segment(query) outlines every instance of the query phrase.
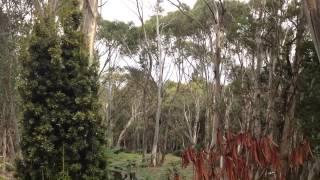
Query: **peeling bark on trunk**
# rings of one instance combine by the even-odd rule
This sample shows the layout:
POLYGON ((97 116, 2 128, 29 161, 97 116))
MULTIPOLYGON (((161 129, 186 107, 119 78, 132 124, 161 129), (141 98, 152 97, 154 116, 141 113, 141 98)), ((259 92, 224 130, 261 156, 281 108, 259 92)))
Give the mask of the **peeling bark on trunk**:
POLYGON ((219 128, 222 124, 220 108, 221 98, 221 88, 222 90, 221 83, 221 74, 220 70, 221 66, 221 38, 222 34, 219 20, 217 24, 216 32, 215 47, 215 53, 213 50, 213 46, 212 39, 210 40, 212 45, 212 55, 214 66, 214 70, 213 68, 214 73, 215 83, 213 83, 213 115, 212 123, 213 129, 212 127, 211 147, 212 147, 216 145, 217 137, 217 132, 219 128))
POLYGON ((284 127, 282 131, 282 134, 280 146, 280 153, 281 159, 284 165, 283 166, 283 171, 284 175, 286 175, 288 167, 288 159, 290 147, 290 143, 292 139, 292 133, 291 131, 294 124, 295 114, 296 101, 297 95, 297 83, 301 66, 302 56, 302 51, 304 28, 304 19, 301 17, 297 17, 299 18, 299 22, 297 24, 296 45, 294 59, 292 63, 287 65, 290 66, 291 70, 291 75, 290 84, 289 84, 287 89, 289 89, 285 92, 285 96, 284 102, 285 100, 284 109, 285 109, 284 116, 284 127))
POLYGON ((98 10, 98 0, 80 0, 80 10, 82 10, 83 14, 83 18, 82 31, 86 37, 86 41, 89 52, 89 63, 91 64, 93 63, 94 55, 94 45, 96 33, 97 24, 98 10))
MULTIPOLYGON (((264 51, 264 46, 262 38, 263 34, 264 35, 262 30, 261 27, 257 27, 255 31, 254 38, 256 42, 256 48, 254 48, 254 55, 253 62, 257 61, 252 66, 254 74, 254 82, 253 97, 252 108, 251 106, 252 116, 250 119, 249 130, 258 138, 261 134, 261 116, 260 118, 261 112, 261 71, 264 55, 263 57, 264 51)), ((259 22, 259 21, 263 22, 264 18, 264 14, 262 9, 266 6, 265 5, 262 1, 261 8, 258 13, 258 17, 257 21, 259 22)))

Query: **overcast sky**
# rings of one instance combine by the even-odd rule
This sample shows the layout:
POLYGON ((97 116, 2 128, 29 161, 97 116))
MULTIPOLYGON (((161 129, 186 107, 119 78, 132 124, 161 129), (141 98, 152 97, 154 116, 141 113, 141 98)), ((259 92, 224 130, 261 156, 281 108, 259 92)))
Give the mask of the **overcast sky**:
MULTIPOLYGON (((133 21, 136 25, 139 25, 139 21, 136 14, 135 13, 137 12, 136 7, 136 3, 135 5, 136 0, 102 0, 108 2, 103 6, 102 11, 102 16, 104 19, 111 20, 115 20, 127 22, 133 21)), ((154 8, 157 0, 139 0, 143 5, 144 12, 145 18, 146 19, 152 15, 154 15, 154 8)), ((162 8, 166 11, 165 12, 173 11, 178 10, 166 0, 163 0, 163 3, 161 3, 162 8)), ((196 0, 182 0, 180 1, 187 4, 191 7, 195 4, 196 0)), ((175 0, 171 1, 175 2, 175 0)))

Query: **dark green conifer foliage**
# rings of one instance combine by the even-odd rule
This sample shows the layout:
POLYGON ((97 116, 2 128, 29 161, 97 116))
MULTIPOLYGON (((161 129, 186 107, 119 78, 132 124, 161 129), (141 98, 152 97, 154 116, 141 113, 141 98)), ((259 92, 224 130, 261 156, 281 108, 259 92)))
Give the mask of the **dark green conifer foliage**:
POLYGON ((23 57, 23 82, 20 89, 23 100, 23 118, 21 122, 22 128, 22 145, 23 159, 18 164, 18 177, 21 179, 72 179, 76 180, 89 179, 106 179, 106 165, 103 154, 104 134, 104 129, 101 124, 101 119, 98 114, 99 107, 97 94, 98 86, 96 66, 90 66, 88 62, 88 57, 84 39, 79 27, 81 23, 81 13, 78 9, 78 0, 68 0, 60 16, 61 22, 62 35, 58 36, 56 24, 52 18, 41 19, 36 22, 33 29, 32 39, 30 43, 28 51, 23 57))

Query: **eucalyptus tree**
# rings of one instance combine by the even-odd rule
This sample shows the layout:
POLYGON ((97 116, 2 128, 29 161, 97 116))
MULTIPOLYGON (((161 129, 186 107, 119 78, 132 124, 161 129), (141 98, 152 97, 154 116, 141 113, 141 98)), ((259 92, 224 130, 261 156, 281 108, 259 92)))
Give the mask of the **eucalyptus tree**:
MULTIPOLYGON (((84 34, 86 38, 86 46, 88 47, 89 51, 89 57, 90 63, 93 63, 94 56, 94 44, 96 35, 97 21, 99 14, 98 12, 99 0, 79 0, 79 4, 78 5, 82 13, 83 18, 82 19, 81 30, 84 34)), ((41 0, 32 0, 33 5, 35 10, 35 14, 39 16, 45 16, 49 14, 55 16, 53 15, 57 15, 59 8, 61 8, 65 2, 66 1, 56 0, 47 0, 49 1, 41 0)))
MULTIPOLYGON (((219 85, 219 79, 215 74, 217 72, 225 73, 224 79, 229 77, 230 86, 221 83, 221 96, 219 105, 219 109, 214 109, 213 114, 216 120, 220 118, 233 122, 230 126, 223 126, 223 123, 230 124, 222 121, 218 123, 220 129, 228 127, 232 129, 236 129, 240 127, 240 131, 250 131, 257 137, 267 135, 271 135, 274 141, 281 145, 281 158, 286 159, 290 153, 292 148, 301 142, 302 134, 295 114, 297 111, 295 107, 298 100, 299 93, 297 87, 303 66, 304 56, 302 53, 306 35, 305 28, 305 20, 302 15, 302 6, 301 1, 278 1, 268 0, 266 1, 249 1, 249 3, 229 1, 224 1, 224 5, 219 5, 221 9, 220 13, 225 10, 222 23, 223 39, 221 46, 221 51, 222 69, 220 66, 219 71, 213 70, 215 76, 213 85, 219 85), (293 131, 296 133, 296 139, 288 135, 293 131), (240 116, 235 116, 232 111, 239 112, 240 116), (266 113, 263 109, 267 109, 266 113)), ((205 17, 209 17, 214 10, 214 5, 208 1, 202 1, 203 6, 209 9, 204 9, 199 6, 200 2, 197 3, 193 11, 184 8, 179 0, 170 2, 178 2, 177 5, 182 14, 194 21, 200 27, 206 25, 205 22, 210 23, 205 18, 195 19, 208 11, 205 17), (197 8, 203 10, 195 13, 197 8)), ((219 67, 219 59, 215 53, 213 57, 213 67, 219 67)), ((283 160, 284 168, 282 173, 288 173, 287 165, 288 161, 283 160)), ((210 44, 208 53, 217 52, 219 53, 219 49, 210 49, 210 44)), ((210 31, 209 36, 204 36, 210 43, 210 31)), ((213 27, 216 23, 211 21, 212 25, 207 27, 213 27)), ((261 174, 257 168, 256 175, 261 174)), ((214 96, 218 97, 220 93, 215 93, 214 96)), ((215 37, 212 42, 217 42, 215 37)), ((217 87, 213 86, 213 90, 217 87)), ((212 101, 216 103, 219 101, 212 101)))
MULTIPOLYGON (((195 135, 192 126, 201 128, 200 133, 210 134, 210 144, 214 145, 215 135, 218 128, 222 130, 249 131, 256 137, 270 135, 273 141, 281 146, 283 159, 287 158, 292 148, 301 142, 302 136, 297 119, 295 104, 299 102, 298 80, 304 67, 303 63, 306 55, 302 53, 307 35, 305 31, 305 21, 302 17, 302 7, 300 1, 278 1, 272 0, 243 2, 230 0, 222 3, 214 1, 198 1, 194 7, 190 8, 178 0, 170 0, 171 4, 175 5, 179 11, 169 13, 165 16, 160 17, 160 21, 166 24, 162 29, 162 47, 175 65, 179 74, 179 81, 175 86, 171 83, 165 84, 163 91, 163 111, 160 121, 160 142, 166 135, 165 127, 169 127, 168 134, 176 133, 178 137, 168 143, 177 142, 184 144, 195 142, 195 135), (197 77, 202 80, 201 86, 205 91, 200 104, 204 103, 205 114, 204 123, 206 127, 192 122, 196 110, 192 110, 194 102, 185 101, 185 108, 178 107, 179 101, 190 94, 183 94, 178 91, 183 85, 181 76, 187 81, 197 77), (175 90, 182 96, 176 101, 169 101, 172 95, 175 90), (178 129, 173 129, 171 122, 184 125, 178 129), (296 133, 295 138, 287 136, 291 129, 296 133), (218 19, 216 13, 220 15, 218 19)), ((139 55, 144 72, 155 72, 158 51, 156 27, 156 15, 148 21, 144 22, 138 34, 138 50, 130 54, 139 55), (152 67, 144 69, 148 66, 152 67)), ((261 173, 259 167, 254 175, 258 176, 261 173)))
MULTIPOLYGON (((177 137, 182 134, 184 138, 182 139, 186 139, 185 145, 190 146, 195 146, 202 142, 202 138, 204 138, 201 134, 205 132, 201 126, 201 121, 203 118, 203 113, 205 109, 204 103, 205 95, 205 82, 198 79, 193 79, 186 83, 167 82, 165 86, 165 96, 164 107, 166 114, 164 115, 168 121, 164 122, 169 124, 168 126, 174 133, 177 137), (173 128, 178 127, 180 128, 173 128)), ((171 142, 170 138, 168 141, 171 142)))
POLYGON ((4 164, 1 169, 6 172, 6 164, 12 164, 19 151, 19 132, 18 128, 19 108, 18 109, 19 100, 16 85, 19 81, 18 74, 19 63, 18 58, 19 51, 23 36, 25 36, 29 29, 27 25, 29 24, 28 18, 30 7, 30 2, 22 0, 20 1, 15 0, 9 1, 2 1, 0 3, 0 39, 1 43, 0 52, 0 110, 0 151, 1 161, 3 160, 4 164))
MULTIPOLYGON (((250 15, 248 19, 249 27, 243 32, 249 36, 245 36, 241 46, 246 49, 245 53, 252 57, 252 61, 248 64, 253 68, 247 70, 245 74, 249 73, 249 82, 251 82, 248 90, 249 94, 243 98, 249 98, 252 100, 244 103, 250 107, 244 109, 245 114, 249 115, 249 126, 248 130, 252 131, 256 136, 267 135, 271 135, 274 141, 280 145, 283 168, 283 173, 288 175, 288 157, 292 149, 301 142, 302 135, 298 124, 296 113, 297 112, 296 105, 298 102, 299 92, 297 88, 298 84, 298 79, 300 78, 304 60, 303 50, 306 37, 305 26, 305 20, 303 17, 301 1, 252 1, 247 4, 254 8, 250 9, 250 15), (296 136, 295 138, 290 135, 293 131, 296 136), (260 110, 266 108, 266 113, 260 110), (260 103, 257 103, 257 98, 259 98, 260 103), (256 35, 260 32, 259 36, 256 35), (256 41, 257 37, 259 41, 256 41)), ((259 170, 255 173, 259 175, 259 170)))
POLYGON ((110 147, 114 144, 113 142, 114 138, 113 129, 115 125, 114 118, 112 118, 113 90, 114 85, 115 87, 116 80, 113 76, 119 73, 121 74, 124 69, 117 63, 120 58, 124 57, 129 59, 130 61, 133 60, 136 55, 139 48, 139 29, 132 24, 134 23, 125 23, 116 21, 114 22, 106 20, 101 20, 99 23, 98 34, 97 32, 98 47, 102 50, 98 53, 102 63, 101 68, 99 73, 99 77, 102 82, 102 85, 100 91, 100 95, 104 94, 107 99, 102 103, 105 108, 105 119, 104 121, 107 126, 108 131, 107 134, 110 147), (107 94, 104 92, 108 92, 107 94))
MULTIPOLYGON (((151 79, 144 79, 144 70, 140 68, 126 67, 127 73, 123 75, 125 79, 125 84, 120 88, 115 89, 113 115, 114 121, 117 125, 114 129, 114 133, 116 136, 116 147, 124 147, 131 148, 136 141, 138 145, 136 148, 143 149, 143 144, 140 145, 139 138, 134 139, 131 143, 124 143, 127 136, 128 137, 142 137, 144 134, 141 125, 146 126, 149 125, 144 125, 143 117, 142 117, 144 109, 143 110, 142 104, 144 85, 148 80, 151 88, 146 90, 151 94, 147 98, 145 103, 149 106, 147 106, 147 113, 154 115, 155 113, 155 106, 154 102, 156 102, 156 83, 151 79), (129 132, 134 134, 128 136, 129 132), (132 135, 135 134, 136 136, 132 135)), ((154 126, 153 125, 148 127, 154 126)))
POLYGON ((163 77, 165 61, 163 52, 162 43, 162 39, 160 29, 160 23, 159 19, 161 8, 160 4, 161 0, 157 0, 156 9, 156 31, 157 51, 157 70, 156 68, 157 76, 157 84, 158 88, 157 93, 157 107, 155 121, 155 128, 153 142, 151 154, 151 162, 153 166, 157 166, 158 162, 157 158, 158 150, 160 127, 160 122, 163 97, 162 98, 163 85, 164 77, 163 77))
POLYGON ((207 120, 206 125, 211 134, 211 140, 214 134, 213 125, 214 119, 219 119, 218 116, 218 108, 214 108, 214 106, 219 107, 213 100, 214 94, 218 97, 219 93, 213 93, 222 88, 219 84, 220 80, 220 61, 215 56, 220 57, 219 52, 219 48, 214 43, 219 39, 215 39, 216 35, 222 35, 219 33, 215 34, 215 31, 218 26, 216 21, 217 13, 221 12, 216 5, 216 2, 210 1, 197 1, 195 5, 192 9, 187 6, 178 0, 174 1, 168 1, 173 5, 177 7, 179 11, 170 14, 165 19, 169 24, 167 32, 176 38, 172 51, 176 51, 173 54, 176 59, 176 63, 180 66, 178 68, 182 75, 190 79, 192 74, 186 74, 185 67, 191 66, 192 71, 196 72, 206 80, 207 98, 206 102, 207 104, 207 120), (211 70, 211 66, 217 70, 219 71, 211 70), (211 72, 217 72, 213 77, 211 72), (213 79, 216 83, 211 83, 213 79))

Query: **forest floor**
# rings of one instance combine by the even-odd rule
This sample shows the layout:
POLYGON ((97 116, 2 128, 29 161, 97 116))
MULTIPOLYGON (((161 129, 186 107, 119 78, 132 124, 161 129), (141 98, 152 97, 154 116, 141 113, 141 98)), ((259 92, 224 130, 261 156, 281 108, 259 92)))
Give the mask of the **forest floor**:
MULTIPOLYGON (((180 175, 180 180, 191 180, 193 176, 193 171, 192 167, 182 168, 181 165, 181 158, 175 155, 171 154, 167 154, 164 162, 162 166, 156 167, 150 167, 148 159, 150 159, 150 155, 146 156, 147 161, 143 163, 143 158, 141 153, 130 152, 126 152, 113 150, 106 150, 106 154, 109 172, 119 172, 123 174, 130 174, 130 173, 134 174, 138 180, 165 180, 172 179, 176 172, 180 175)), ((13 172, 5 174, 1 174, 1 168, 0 171, 0 180, 9 180, 14 179, 12 175, 13 172)))
MULTIPOLYGON (((117 170, 122 171, 127 173, 131 173, 135 174, 138 180, 165 180, 172 179, 173 175, 177 172, 183 180, 188 180, 193 178, 193 172, 192 167, 182 168, 181 165, 181 158, 172 154, 167 154, 164 162, 162 166, 158 167, 152 167, 148 166, 148 162, 143 162, 142 154, 129 152, 117 152, 109 150, 107 153, 108 169, 109 167, 112 171, 117 170)), ((148 160, 148 155, 147 158, 148 160)))

